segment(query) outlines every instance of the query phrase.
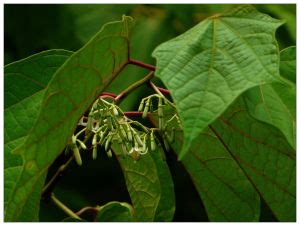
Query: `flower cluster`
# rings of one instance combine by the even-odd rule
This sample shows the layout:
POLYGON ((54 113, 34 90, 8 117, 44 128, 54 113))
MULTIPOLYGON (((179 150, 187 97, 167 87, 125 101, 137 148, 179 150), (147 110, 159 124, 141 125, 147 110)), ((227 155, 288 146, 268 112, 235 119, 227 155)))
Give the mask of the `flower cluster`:
MULTIPOLYGON (((130 155, 134 160, 138 160, 140 156, 146 154, 150 150, 154 151, 159 143, 155 133, 160 133, 163 138, 167 138, 169 142, 172 142, 174 135, 174 129, 167 129, 175 119, 180 126, 181 124, 177 114, 167 120, 164 119, 164 108, 169 101, 162 96, 154 94, 142 99, 138 111, 142 112, 142 117, 144 118, 151 112, 158 115, 158 128, 149 128, 137 121, 135 121, 127 117, 124 113, 117 105, 102 98, 98 98, 94 103, 88 115, 86 123, 82 118, 78 124, 85 127, 75 135, 72 136, 72 142, 71 146, 77 163, 81 166, 82 162, 78 146, 85 150, 86 148, 85 144, 78 137, 83 132, 92 134, 92 155, 93 159, 97 159, 98 145, 103 146, 108 156, 112 157, 111 145, 116 142, 121 148, 125 156, 126 155, 130 155), (157 108, 154 110, 154 104, 157 104, 157 108)), ((168 150, 168 143, 164 139, 164 145, 168 150)))

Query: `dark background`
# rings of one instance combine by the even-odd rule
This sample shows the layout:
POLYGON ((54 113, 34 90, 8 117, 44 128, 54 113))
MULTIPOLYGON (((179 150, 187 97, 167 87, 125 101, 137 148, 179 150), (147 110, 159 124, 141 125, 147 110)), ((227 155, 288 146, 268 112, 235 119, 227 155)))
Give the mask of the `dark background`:
MULTIPOLYGON (((146 5, 55 5, 5 4, 4 9, 4 63, 6 64, 26 57, 44 50, 53 49, 65 49, 75 51, 82 47, 106 22, 120 20, 123 14, 132 16, 136 20, 131 38, 132 42, 132 57, 155 65, 154 59, 150 55, 157 45, 180 34, 195 25, 208 16, 229 10, 236 5, 146 5)), ((55 195, 73 210, 77 211, 85 206, 102 205, 110 201, 125 201, 130 203, 130 199, 121 170, 115 158, 107 158, 105 154, 101 154, 94 162, 91 158, 91 154, 86 152, 83 157, 83 167, 78 167, 75 163, 70 167, 55 188, 55 195)), ((176 210, 174 221, 208 221, 202 202, 182 164, 176 160, 176 155, 171 151, 166 153, 168 162, 174 182, 176 197, 176 210)), ((279 19, 284 19, 286 23, 278 29, 277 35, 280 50, 296 43, 296 5, 254 5, 260 11, 279 19)), ((67 216, 52 204, 44 200, 41 202, 40 221, 60 221, 67 216)), ((262 205, 261 221, 277 221, 264 203, 262 205)), ((130 109, 137 104, 136 93, 124 102, 122 107, 130 109)), ((67 158, 63 155, 58 158, 49 171, 49 177, 67 158)), ((130 69, 126 73, 131 74, 132 79, 142 76, 145 71, 130 69)), ((137 92, 147 96, 146 87, 141 87, 137 92)), ((117 90, 119 79, 113 83, 113 88, 117 90)), ((128 83, 132 82, 129 78, 128 83)))

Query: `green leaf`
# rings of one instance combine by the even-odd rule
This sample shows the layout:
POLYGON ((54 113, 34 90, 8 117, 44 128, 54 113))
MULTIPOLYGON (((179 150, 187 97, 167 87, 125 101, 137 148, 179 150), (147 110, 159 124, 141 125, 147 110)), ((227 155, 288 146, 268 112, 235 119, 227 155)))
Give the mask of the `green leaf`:
MULTIPOLYGON (((13 167, 5 168, 4 173, 4 193, 5 191, 4 200, 4 208, 8 211, 6 207, 9 201, 9 198, 12 194, 14 188, 23 168, 22 166, 17 166, 13 167)), ((30 197, 30 201, 29 199, 24 205, 24 208, 20 216, 20 221, 25 222, 33 222, 33 221, 37 222, 39 219, 39 208, 40 194, 35 192, 33 192, 30 197)), ((46 175, 44 174, 42 178, 38 181, 36 186, 38 190, 43 188, 44 182, 43 184, 46 175)))
MULTIPOLYGON (((263 198, 274 214, 281 221, 295 221, 296 207, 295 153, 279 130, 267 124, 257 121, 250 116, 247 111, 242 97, 232 106, 217 120, 199 135, 192 145, 189 151, 182 160, 184 165, 191 177, 204 203, 207 214, 211 221, 258 221, 260 212, 259 195, 263 198)), ((182 136, 182 132, 177 128, 175 143, 171 143, 173 150, 179 153, 183 142, 182 136)))
MULTIPOLYGON (((218 140, 216 136, 207 127, 193 142, 189 151, 182 160, 183 164, 190 176, 205 206, 206 211, 210 221, 259 221, 260 205, 260 199, 258 194, 252 186, 252 185, 239 167, 239 166, 218 140)), ((174 122, 167 128, 176 128, 175 138, 173 143, 170 144, 173 150, 179 155, 183 141, 183 134, 178 125, 178 124, 174 122)), ((164 115, 170 118, 174 115, 173 109, 166 108, 164 115)), ((167 129, 168 133, 172 132, 167 129)))
POLYGON ((124 174, 128 190, 133 204, 135 215, 135 221, 172 221, 175 210, 175 198, 172 178, 167 165, 162 154, 163 154, 161 150, 150 151, 145 155, 140 156, 139 160, 135 161, 129 156, 124 156, 124 155, 120 148, 115 145, 113 149, 116 155, 124 174))
POLYGON ((258 121, 249 116, 246 110, 244 103, 240 101, 226 112, 220 119, 213 124, 211 128, 219 141, 228 152, 233 157, 247 177, 248 179, 268 205, 279 221, 296 221, 296 165, 295 152, 290 146, 279 130, 267 124, 258 121))
POLYGON ((101 206, 95 220, 97 222, 129 222, 133 221, 133 209, 131 205, 127 203, 114 201, 108 203, 103 206, 101 206))
MULTIPOLYGON (((55 72, 71 54, 71 52, 63 50, 52 50, 43 52, 5 66, 4 73, 4 90, 5 94, 4 125, 5 132, 4 145, 4 163, 5 193, 4 195, 5 203, 4 207, 7 212, 6 208, 16 183, 23 169, 21 156, 11 154, 11 151, 24 142, 26 137, 36 121, 44 92, 44 90, 52 76, 55 72)), ((25 204, 25 206, 20 215, 20 221, 38 221, 39 205, 40 198, 39 193, 33 192, 30 199, 25 204)), ((37 183, 37 188, 41 189, 43 185, 45 173, 37 183)))
POLYGON ((255 118, 262 121, 270 124, 281 130, 285 136, 291 146, 295 149, 296 147, 296 86, 293 84, 288 85, 277 83, 270 85, 265 85, 254 88, 246 92, 244 96, 248 111, 255 118))
POLYGON ((292 46, 282 50, 280 53, 280 75, 284 77, 295 83, 296 83, 296 47, 294 46, 292 46))
MULTIPOLYGON (((144 15, 144 14, 150 6, 147 6, 145 10, 137 11, 134 15, 136 21, 132 30, 131 41, 131 58, 135 59, 152 64, 155 64, 154 60, 149 53, 151 53, 156 46, 162 42, 168 40, 173 35, 172 29, 169 25, 171 19, 165 15, 162 11, 153 11, 153 15, 150 17, 144 15), (142 42, 139 40, 143 40, 142 42)), ((108 89, 107 91, 110 91, 114 93, 119 93, 129 86, 149 73, 149 71, 133 65, 128 65, 119 77, 115 79, 108 89)), ((119 106, 125 111, 130 111, 134 108, 136 108, 141 98, 150 94, 150 91, 145 84, 126 97, 119 106)), ((142 8, 146 7, 140 5, 141 9, 142 8)), ((135 6, 138 8, 140 6, 135 6)))
POLYGON ((7 205, 8 210, 5 215, 5 221, 11 221, 18 220, 26 202, 32 191, 41 192, 41 190, 36 190, 36 184, 41 176, 45 173, 50 165, 63 149, 76 128, 77 122, 84 112, 93 102, 99 93, 107 88, 111 82, 127 64, 129 53, 129 31, 132 18, 124 16, 122 21, 114 22, 107 24, 82 48, 71 56, 55 74, 48 86, 44 96, 40 113, 36 123, 22 146, 14 151, 21 154, 24 162, 24 169, 12 193, 7 205))
POLYGON ((250 6, 242 6, 227 14, 213 16, 203 21, 185 33, 159 46, 154 50, 153 55, 157 60, 157 67, 156 74, 171 92, 177 107, 179 115, 182 120, 184 133, 184 144, 178 159, 181 159, 188 150, 194 139, 211 123, 224 112, 229 105, 242 93, 249 88, 259 85, 279 80, 279 60, 278 47, 274 35, 276 30, 283 22, 272 18, 267 15, 260 13, 250 6))
MULTIPOLYGON (((257 119, 270 124, 282 131, 291 146, 296 150, 296 86, 294 83, 287 81, 285 84, 277 83, 262 85, 251 89, 244 94, 244 96, 247 106, 248 110, 253 117, 257 119)), ((296 81, 296 61, 295 48, 291 47, 293 48, 288 48, 281 52, 280 71, 282 75, 287 78, 294 82, 296 81)))
POLYGON ((22 163, 20 156, 10 154, 11 151, 23 143, 29 131, 30 131, 34 124, 38 115, 44 91, 49 81, 55 72, 73 52, 62 50, 49 50, 29 57, 5 66, 4 73, 4 119, 4 126, 5 133, 4 141, 5 159, 4 166, 6 168, 23 164, 22 163))
POLYGON ((10 197, 12 190, 15 184, 16 180, 20 174, 22 167, 21 166, 17 166, 15 167, 11 167, 4 170, 4 178, 5 176, 4 185, 5 192, 4 201, 4 209, 6 206, 8 201, 7 198, 10 197))
MULTIPOLYGON (((239 167, 239 166, 218 141, 215 135, 208 129, 207 129, 196 138, 189 151, 185 156, 182 161, 203 201, 207 213, 210 221, 224 222, 237 221, 259 221, 260 207, 260 200, 259 196, 239 167)), ((178 134, 176 138, 177 143, 172 145, 173 149, 179 151, 180 149, 180 137, 182 141, 182 134, 178 134)))

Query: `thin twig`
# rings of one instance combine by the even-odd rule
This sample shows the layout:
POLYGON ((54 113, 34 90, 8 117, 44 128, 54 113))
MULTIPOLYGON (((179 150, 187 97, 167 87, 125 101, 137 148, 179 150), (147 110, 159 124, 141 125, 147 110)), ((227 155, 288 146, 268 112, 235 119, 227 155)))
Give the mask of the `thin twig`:
POLYGON ((135 111, 127 111, 129 112, 124 112, 124 115, 128 117, 129 116, 140 116, 144 113, 143 112, 135 111))
POLYGON ((114 98, 118 96, 117 95, 113 93, 107 92, 104 92, 100 93, 98 97, 100 98, 101 97, 106 96, 110 96, 114 98))
POLYGON ((96 215, 99 211, 99 209, 95 207, 92 207, 88 206, 83 208, 74 214, 78 215, 76 216, 79 216, 86 212, 92 212, 93 215, 96 215))
POLYGON ((170 95, 171 93, 169 90, 159 87, 156 86, 159 91, 163 94, 166 95, 170 95))
POLYGON ((148 74, 143 78, 137 81, 131 85, 123 91, 115 98, 115 102, 116 104, 120 102, 121 100, 122 99, 138 87, 147 82, 154 76, 154 72, 151 72, 148 74))
POLYGON ((72 155, 65 164, 61 165, 53 176, 49 181, 44 187, 42 191, 42 197, 46 197, 47 195, 51 193, 51 192, 54 188, 55 184, 58 182, 58 178, 62 176, 63 174, 63 173, 72 161, 74 159, 74 155, 72 155))
POLYGON ((159 89, 159 87, 157 87, 154 83, 150 82, 149 83, 156 93, 165 98, 165 99, 168 103, 169 104, 173 107, 176 108, 176 106, 166 98, 165 97, 159 89))
MULTIPOLYGON (((44 187, 42 191, 42 197, 46 197, 53 191, 55 186, 57 183, 59 179, 70 164, 74 158, 74 155, 72 155, 65 164, 61 165, 58 169, 57 171, 52 177, 49 181, 44 187)), ((86 143, 87 140, 91 137, 91 133, 89 133, 85 138, 83 142, 86 143)), ((81 149, 81 146, 78 148, 81 149)))
POLYGON ((99 94, 99 98, 103 99, 108 98, 113 100, 114 102, 115 98, 115 97, 108 95, 102 95, 100 96, 99 94))
POLYGON ((62 210, 68 215, 71 217, 72 217, 78 220, 83 220, 78 216, 69 208, 58 199, 56 197, 53 192, 51 195, 51 199, 53 202, 54 203, 62 210))
POLYGON ((145 63, 137 60, 129 59, 128 64, 130 64, 138 66, 149 70, 154 71, 156 70, 156 67, 152 65, 148 64, 145 63))

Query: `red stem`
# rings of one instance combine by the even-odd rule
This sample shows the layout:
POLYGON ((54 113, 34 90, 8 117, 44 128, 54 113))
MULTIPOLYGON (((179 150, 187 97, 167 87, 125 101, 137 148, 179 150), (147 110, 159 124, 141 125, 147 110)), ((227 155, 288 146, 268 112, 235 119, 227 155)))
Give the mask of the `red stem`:
POLYGON ((163 88, 157 87, 159 91, 163 94, 168 95, 170 95, 171 92, 168 90, 163 88))
MULTIPOLYGON (((117 95, 113 93, 105 92, 103 92, 99 94, 98 98, 110 98, 116 101, 123 97, 124 95, 122 93, 118 95, 117 95)), ((166 95, 170 95, 171 92, 169 90, 159 87, 154 86, 163 94, 166 95)), ((128 116, 137 116, 142 114, 142 112, 125 112, 125 115, 128 116)))
POLYGON ((86 212, 92 212, 95 216, 99 211, 97 208, 88 206, 83 208, 74 214, 77 214, 75 215, 79 216, 86 212))
POLYGON ((148 64, 145 63, 137 60, 129 59, 128 64, 136 65, 137 66, 147 69, 151 71, 155 71, 156 69, 156 67, 152 65, 148 64))
POLYGON ((124 115, 127 116, 139 116, 143 114, 143 112, 134 111, 130 111, 128 112, 124 112, 124 115))
POLYGON ((116 98, 118 96, 116 94, 107 92, 103 92, 101 93, 100 93, 98 97, 101 98, 99 97, 103 98, 108 97, 116 98))

